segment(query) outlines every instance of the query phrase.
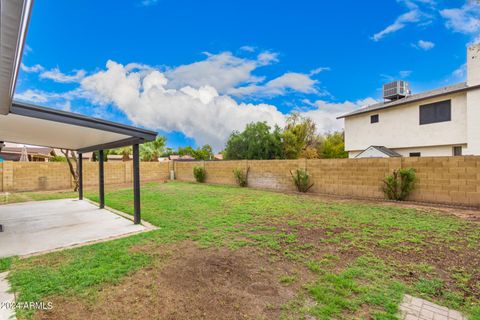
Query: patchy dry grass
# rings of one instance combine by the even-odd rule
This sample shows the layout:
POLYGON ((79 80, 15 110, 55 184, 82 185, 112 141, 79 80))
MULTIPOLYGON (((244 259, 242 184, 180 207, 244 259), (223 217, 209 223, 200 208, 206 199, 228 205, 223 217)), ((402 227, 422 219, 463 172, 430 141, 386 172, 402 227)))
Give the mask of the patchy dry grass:
MULTIPOLYGON (((57 306, 52 313, 17 312, 19 317, 59 318, 84 318, 91 313, 104 319, 127 313, 130 318, 144 318, 153 314, 162 318, 177 318, 190 314, 202 318, 270 318, 301 319, 308 315, 321 319, 395 319, 398 305, 405 292, 469 313, 472 319, 480 318, 479 300, 480 296, 480 230, 478 222, 465 220, 434 209, 423 209, 363 202, 331 200, 300 195, 290 195, 243 188, 174 182, 165 184, 151 183, 142 187, 142 218, 161 228, 149 233, 31 258, 0 260, 0 269, 9 269, 11 283, 20 301, 53 300, 57 306), (115 303, 121 297, 136 300, 130 311, 115 303), (181 280, 193 272, 195 276, 187 281, 181 280), (69 303, 68 310, 57 305, 69 303), (183 284, 180 293, 177 283, 183 284), (190 313, 179 314, 180 309, 190 313), (135 295, 144 297, 137 301, 135 295)), ((131 189, 118 189, 106 193, 107 206, 132 214, 133 210, 131 189)), ((95 194, 87 194, 91 199, 96 200, 95 194)))

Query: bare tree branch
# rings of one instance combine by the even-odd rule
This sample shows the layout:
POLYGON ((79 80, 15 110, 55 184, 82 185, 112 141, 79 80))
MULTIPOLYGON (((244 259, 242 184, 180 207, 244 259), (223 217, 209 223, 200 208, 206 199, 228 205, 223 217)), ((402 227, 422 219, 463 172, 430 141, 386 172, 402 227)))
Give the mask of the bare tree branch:
POLYGON ((67 163, 69 167, 70 173, 73 179, 74 183, 74 191, 78 191, 79 185, 79 176, 78 171, 77 158, 75 152, 71 150, 65 149, 60 149, 61 151, 64 155, 66 159, 67 163), (76 166, 73 165, 72 160, 72 158, 75 165, 76 166))

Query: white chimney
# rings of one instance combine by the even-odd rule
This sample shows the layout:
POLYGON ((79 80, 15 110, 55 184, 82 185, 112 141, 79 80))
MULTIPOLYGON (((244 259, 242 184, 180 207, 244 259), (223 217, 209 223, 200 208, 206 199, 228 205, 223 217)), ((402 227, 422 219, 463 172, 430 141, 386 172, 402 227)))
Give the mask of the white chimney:
POLYGON ((480 44, 474 44, 469 46, 467 50, 467 85, 470 86, 480 85, 480 44))

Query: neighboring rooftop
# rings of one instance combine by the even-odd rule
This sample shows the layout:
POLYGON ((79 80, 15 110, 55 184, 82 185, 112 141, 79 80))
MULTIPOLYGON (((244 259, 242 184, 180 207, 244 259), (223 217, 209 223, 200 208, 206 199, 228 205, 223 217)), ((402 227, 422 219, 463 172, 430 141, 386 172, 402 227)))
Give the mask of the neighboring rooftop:
POLYGON ((389 157, 401 157, 401 154, 398 153, 384 146, 371 146, 369 147, 357 155, 356 157, 360 157, 361 154, 370 149, 375 149, 380 152, 384 154, 389 157))
MULTIPOLYGON (((28 155, 41 155, 49 157, 51 152, 53 149, 52 148, 44 147, 26 147, 28 155)), ((21 154, 23 149, 23 147, 3 147, 0 151, 0 152, 5 153, 10 153, 21 154)))
POLYGON ((398 100, 381 102, 368 106, 362 108, 340 116, 336 118, 339 119, 348 117, 369 112, 388 108, 398 106, 409 103, 417 101, 440 96, 444 95, 476 88, 480 88, 480 85, 474 86, 467 86, 466 82, 462 82, 453 85, 440 88, 420 93, 407 96, 398 100))

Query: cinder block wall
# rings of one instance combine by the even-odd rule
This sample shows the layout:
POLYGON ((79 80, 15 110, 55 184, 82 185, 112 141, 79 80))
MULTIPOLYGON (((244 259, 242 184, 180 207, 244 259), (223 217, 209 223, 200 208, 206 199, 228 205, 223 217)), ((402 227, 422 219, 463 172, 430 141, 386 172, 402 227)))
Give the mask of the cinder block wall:
POLYGON ((415 190, 410 196, 409 200, 437 203, 476 206, 480 206, 480 156, 465 156, 461 157, 435 157, 401 158, 344 159, 254 160, 235 161, 187 162, 175 162, 174 166, 177 180, 186 181, 195 181, 193 174, 193 166, 204 166, 206 170, 206 183, 235 184, 233 173, 234 168, 249 168, 248 184, 252 187, 290 191, 295 189, 290 172, 300 168, 307 169, 314 184, 309 191, 313 193, 372 198, 383 198, 382 186, 384 177, 391 173, 394 169, 412 167, 416 169, 417 175, 417 181, 415 190))
MULTIPOLYGON (((7 192, 69 189, 73 187, 73 181, 67 163, 63 162, 15 162, 7 161, 0 164, 0 192, 7 192)), ((105 162, 105 184, 120 184, 132 182, 133 172, 131 160, 130 162, 105 162)), ((169 178, 168 170, 169 164, 160 162, 140 162, 140 171, 141 181, 163 181, 169 178)), ((93 186, 98 185, 98 162, 89 162, 85 161, 83 164, 84 173, 83 171, 84 186, 93 186)))
MULTIPOLYGON (((439 203, 480 206, 480 156, 465 156, 461 157, 436 157, 372 159, 257 160, 225 161, 163 162, 140 162, 141 181, 168 181, 170 170, 174 170, 176 179, 182 181, 195 181, 192 170, 196 166, 203 166, 206 170, 206 183, 235 185, 233 169, 249 170, 248 182, 250 187, 290 191, 295 190, 290 172, 300 168, 308 170, 314 185, 309 192, 323 194, 330 194, 357 197, 383 198, 382 186, 384 177, 395 169, 409 167, 416 168, 418 180, 415 191, 410 195, 411 200, 439 203)), ((68 189, 72 187, 72 180, 66 163, 16 162, 2 162, 0 166, 0 191, 24 191, 68 189)), ((132 183, 132 161, 128 162, 105 162, 105 180, 107 184, 132 183)), ((84 162, 84 186, 98 185, 98 163, 84 162)))
POLYGON ((313 186, 311 192, 348 196, 381 198, 383 197, 382 186, 384 177, 395 169, 401 167, 401 162, 400 158, 383 159, 383 158, 370 159, 315 159, 306 161, 306 168, 312 177, 313 186))

